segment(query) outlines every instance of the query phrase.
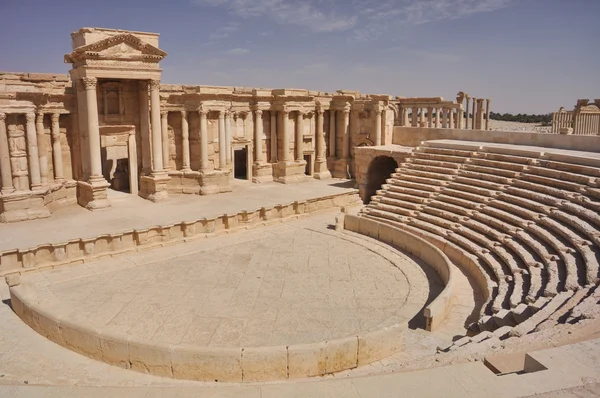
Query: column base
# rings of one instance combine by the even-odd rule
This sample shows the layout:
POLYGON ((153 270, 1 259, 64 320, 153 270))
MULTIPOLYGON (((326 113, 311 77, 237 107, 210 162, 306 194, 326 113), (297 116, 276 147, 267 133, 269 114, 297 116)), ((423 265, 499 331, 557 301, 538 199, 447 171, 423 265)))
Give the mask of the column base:
POLYGON ((331 172, 329 170, 327 166, 327 161, 323 159, 323 160, 319 161, 319 160, 315 161, 315 170, 313 175, 315 179, 323 180, 332 178, 331 172))
POLYGON ((271 182, 274 180, 273 175, 273 167, 270 163, 260 162, 254 162, 252 170, 253 174, 252 181, 254 183, 260 183, 271 182))
POLYGON ((138 195, 143 198, 149 200, 153 202, 157 202, 164 201, 168 199, 168 183, 170 179, 169 175, 163 172, 164 173, 156 173, 149 176, 142 176, 140 179, 140 189, 138 195))
POLYGON ((200 175, 198 180, 200 184, 200 194, 205 195, 221 193, 230 192, 232 191, 231 182, 231 178, 229 177, 233 175, 232 171, 226 170, 210 170, 206 171, 201 171, 200 175))
POLYGON ((274 181, 287 184, 288 183, 293 183, 306 181, 311 178, 305 174, 306 161, 302 160, 303 161, 287 161, 279 162, 276 167, 277 172, 274 181))
POLYGON ((347 159, 335 159, 329 158, 327 161, 330 172, 333 178, 347 179, 351 179, 352 177, 351 162, 347 159))
POLYGON ((87 181, 77 181, 77 200, 79 205, 91 211, 100 210, 112 206, 107 198, 107 191, 110 185, 102 176, 98 177, 92 177, 87 181))

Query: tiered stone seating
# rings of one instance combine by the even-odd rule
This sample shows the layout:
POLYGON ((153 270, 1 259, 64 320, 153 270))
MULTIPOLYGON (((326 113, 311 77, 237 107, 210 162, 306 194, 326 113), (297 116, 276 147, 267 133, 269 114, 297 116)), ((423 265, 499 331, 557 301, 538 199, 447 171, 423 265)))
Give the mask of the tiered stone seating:
POLYGON ((510 326, 512 336, 528 333, 541 324, 547 325, 566 320, 599 281, 600 237, 600 169, 577 163, 577 156, 559 161, 545 158, 543 153, 518 149, 486 147, 483 151, 474 145, 450 145, 440 142, 426 142, 405 160, 361 214, 408 230, 440 246, 451 245, 451 259, 464 269, 475 263, 488 279, 489 297, 475 328, 490 330, 510 326))

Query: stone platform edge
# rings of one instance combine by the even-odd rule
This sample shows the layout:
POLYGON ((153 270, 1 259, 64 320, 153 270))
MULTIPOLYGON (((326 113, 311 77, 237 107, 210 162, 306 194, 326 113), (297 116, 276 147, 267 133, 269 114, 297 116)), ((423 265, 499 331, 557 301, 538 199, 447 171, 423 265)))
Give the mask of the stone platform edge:
POLYGON ((91 238, 77 238, 58 243, 46 243, 24 249, 10 249, 0 253, 0 277, 16 273, 22 273, 53 268, 64 265, 81 263, 131 252, 173 245, 189 241, 282 222, 308 215, 312 213, 337 207, 352 205, 359 202, 358 190, 352 190, 343 193, 259 208, 251 211, 243 210, 237 213, 225 214, 210 218, 203 218, 169 224, 99 235, 91 238))
POLYGON ((426 330, 434 331, 444 322, 456 301, 456 278, 453 274, 458 271, 448 257, 439 249, 424 239, 413 234, 390 225, 371 219, 355 215, 347 214, 344 220, 344 229, 368 236, 415 256, 433 268, 440 277, 445 285, 442 291, 423 311, 426 321, 426 330))
POLYGON ((154 343, 134 337, 110 326, 100 326, 88 318, 80 315, 57 299, 46 285, 29 281, 26 276, 22 282, 18 280, 10 287, 11 303, 14 311, 22 320, 39 334, 64 347, 94 359, 123 368, 164 377, 199 381, 236 382, 256 382, 295 379, 324 375, 362 366, 401 351, 406 324, 396 324, 371 332, 333 340, 298 345, 237 348, 201 347, 187 345, 154 343))

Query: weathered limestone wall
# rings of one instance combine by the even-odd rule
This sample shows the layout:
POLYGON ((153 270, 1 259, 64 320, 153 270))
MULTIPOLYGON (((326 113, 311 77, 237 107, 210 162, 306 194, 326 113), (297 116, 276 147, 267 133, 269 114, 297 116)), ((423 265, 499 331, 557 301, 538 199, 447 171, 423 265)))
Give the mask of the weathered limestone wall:
POLYGON ((600 152, 600 136, 568 135, 558 135, 543 133, 492 131, 425 128, 402 127, 396 126, 394 130, 393 144, 411 147, 417 147, 422 141, 442 139, 450 139, 521 145, 527 145, 561 149, 575 150, 591 152, 600 152))
POLYGON ((596 99, 592 105, 588 99, 579 99, 573 111, 567 111, 561 107, 560 111, 552 113, 552 133, 559 134, 592 135, 600 135, 600 99, 596 99))

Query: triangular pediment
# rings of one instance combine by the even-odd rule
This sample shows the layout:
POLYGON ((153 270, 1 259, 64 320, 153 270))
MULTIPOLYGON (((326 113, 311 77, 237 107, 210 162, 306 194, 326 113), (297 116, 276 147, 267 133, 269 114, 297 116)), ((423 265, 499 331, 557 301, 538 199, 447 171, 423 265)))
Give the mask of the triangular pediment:
POLYGON ((71 62, 87 59, 118 60, 133 60, 142 59, 157 62, 163 59, 168 54, 154 46, 150 45, 134 35, 129 33, 123 33, 86 45, 77 48, 71 53, 65 56, 66 62, 71 62))

